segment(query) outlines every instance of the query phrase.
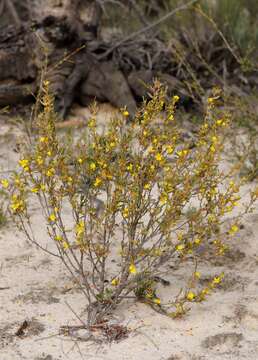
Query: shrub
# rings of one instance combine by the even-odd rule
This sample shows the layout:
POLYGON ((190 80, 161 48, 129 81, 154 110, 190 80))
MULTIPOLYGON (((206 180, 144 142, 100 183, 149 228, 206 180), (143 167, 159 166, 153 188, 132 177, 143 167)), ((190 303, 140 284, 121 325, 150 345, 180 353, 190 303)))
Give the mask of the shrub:
MULTIPOLYGON (((8 186, 11 198, 10 210, 18 225, 31 242, 44 249, 34 233, 30 205, 37 200, 41 207, 49 239, 55 244, 56 250, 43 249, 61 260, 80 287, 88 302, 88 326, 102 319, 124 299, 132 296, 146 302, 156 309, 173 317, 183 314, 186 310, 185 303, 203 301, 211 290, 222 280, 223 274, 219 274, 204 288, 196 286, 200 275, 195 265, 194 272, 190 271, 191 279, 187 284, 185 291, 165 305, 156 294, 155 282, 163 273, 165 264, 186 264, 185 259, 192 258, 197 263, 197 252, 200 245, 206 244, 215 255, 223 254, 226 249, 225 240, 238 231, 238 219, 233 220, 229 228, 221 227, 226 215, 232 211, 239 201, 238 186, 220 170, 219 164, 223 147, 222 135, 229 122, 228 114, 214 116, 218 93, 208 99, 208 109, 194 146, 182 143, 175 119, 175 107, 179 97, 166 101, 166 91, 156 82, 152 88, 152 97, 138 112, 133 122, 128 123, 128 111, 124 109, 121 116, 112 120, 102 134, 99 130, 96 121, 96 108, 92 108, 92 117, 88 123, 86 133, 77 141, 69 146, 57 137, 55 126, 56 116, 53 109, 53 99, 48 90, 48 82, 44 82, 43 111, 38 115, 36 139, 23 154, 19 162, 21 170, 14 173, 8 186), (70 222, 64 217, 68 207, 71 215, 70 222), (111 266, 114 257, 119 267, 111 266)), ((258 195, 257 191, 252 194, 248 210, 258 195)))

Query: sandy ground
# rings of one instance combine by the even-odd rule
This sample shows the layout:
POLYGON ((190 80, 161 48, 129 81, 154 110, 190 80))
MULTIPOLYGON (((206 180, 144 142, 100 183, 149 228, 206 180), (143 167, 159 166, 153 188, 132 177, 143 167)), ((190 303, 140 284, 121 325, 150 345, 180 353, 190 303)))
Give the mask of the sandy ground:
MULTIPOLYGON (((254 211, 243 220, 243 227, 227 255, 222 259, 206 259, 200 266, 203 283, 212 275, 225 271, 225 280, 204 304, 192 306, 192 310, 182 319, 173 320, 157 313, 147 306, 132 300, 124 303, 115 311, 114 320, 127 326, 132 330, 127 338, 117 343, 108 344, 102 343, 98 344, 79 341, 58 334, 61 325, 80 325, 79 321, 68 307, 67 302, 82 318, 85 307, 84 298, 74 286, 62 265, 57 260, 38 250, 26 241, 23 235, 17 231, 11 221, 0 230, 0 360, 56 360, 60 359, 153 360, 216 360, 239 359, 258 360, 258 205, 254 211), (23 337, 14 336, 16 332, 25 320, 29 323, 23 337)), ((0 127, 0 171, 12 170, 19 155, 13 150, 18 137, 21 133, 13 126, 5 124, 2 120, 0 127)), ((172 284, 167 287, 158 286, 161 297, 174 293, 177 284, 185 275, 186 268, 171 270, 167 278, 172 284)), ((35 208, 34 213, 36 232, 39 238, 43 236, 39 209, 35 208)))

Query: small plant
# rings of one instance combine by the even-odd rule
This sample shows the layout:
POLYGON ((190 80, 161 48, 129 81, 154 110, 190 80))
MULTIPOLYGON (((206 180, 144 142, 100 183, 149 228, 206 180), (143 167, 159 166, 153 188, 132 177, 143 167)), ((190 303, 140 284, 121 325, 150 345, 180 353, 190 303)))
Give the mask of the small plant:
MULTIPOLYGON (((195 147, 190 147, 181 142, 175 119, 175 106, 179 99, 176 95, 166 103, 166 91, 157 82, 152 86, 152 99, 142 105, 133 122, 128 123, 129 112, 124 108, 120 117, 113 119, 102 134, 99 130, 96 121, 96 108, 92 107, 92 117, 88 123, 86 133, 76 143, 69 146, 57 136, 55 129, 56 116, 53 109, 53 99, 48 90, 49 83, 45 81, 42 101, 43 111, 38 115, 37 124, 38 133, 34 142, 22 156, 19 162, 21 170, 13 174, 10 184, 4 183, 10 193, 10 210, 18 225, 30 241, 62 261, 79 286, 88 303, 88 327, 100 321, 125 298, 134 297, 146 302, 156 309, 172 317, 180 316, 186 312, 185 303, 203 301, 215 286, 222 280, 223 274, 218 274, 205 289, 197 286, 200 275, 196 268, 199 245, 206 244, 215 255, 223 254, 226 249, 225 240, 238 232, 238 219, 233 220, 230 227, 222 226, 226 216, 239 202, 238 187, 219 167, 223 146, 222 135, 229 122, 228 114, 214 114, 218 93, 208 99, 208 110, 197 136, 195 147), (164 273, 164 264, 186 264, 187 258, 194 262, 194 271, 190 271, 190 279, 184 290, 164 305, 155 288, 156 279, 164 273), (35 235, 33 228, 33 217, 29 207, 36 199, 41 206, 48 236, 57 249, 44 248, 35 235), (115 267, 112 260, 116 261, 115 267)), ((257 190, 251 194, 250 202, 245 211, 249 210, 258 195, 257 190)))

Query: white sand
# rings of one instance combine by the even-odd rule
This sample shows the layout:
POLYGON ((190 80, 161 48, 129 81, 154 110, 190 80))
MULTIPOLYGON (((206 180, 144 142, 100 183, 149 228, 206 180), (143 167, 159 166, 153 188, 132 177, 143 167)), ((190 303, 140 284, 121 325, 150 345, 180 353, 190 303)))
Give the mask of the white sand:
MULTIPOLYGON (((122 303, 113 315, 120 324, 128 325, 132 330, 128 338, 118 343, 108 344, 94 344, 86 342, 76 342, 68 337, 56 335, 62 325, 79 325, 79 322, 67 306, 67 301, 82 318, 85 307, 85 301, 79 290, 75 289, 64 268, 57 260, 38 250, 26 241, 10 222, 0 230, 0 360, 54 360, 63 359, 152 360, 165 360, 190 359, 195 360, 258 359, 258 205, 253 214, 248 215, 243 222, 244 227, 239 234, 227 256, 222 260, 206 260, 199 267, 204 278, 224 271, 226 276, 223 283, 208 299, 205 303, 197 305, 193 304, 192 309, 184 318, 175 320, 159 314, 146 305, 132 301, 122 303), (25 319, 30 323, 24 337, 13 336, 25 319)), ((13 151, 18 132, 12 126, 0 124, 0 171, 14 168, 18 155, 13 151)), ((167 278, 172 284, 165 288, 159 285, 160 297, 173 295, 177 284, 187 271, 182 268, 170 272, 167 278)), ((41 238, 44 230, 38 220, 37 235, 41 238)), ((39 210, 35 210, 35 218, 40 219, 39 210)))

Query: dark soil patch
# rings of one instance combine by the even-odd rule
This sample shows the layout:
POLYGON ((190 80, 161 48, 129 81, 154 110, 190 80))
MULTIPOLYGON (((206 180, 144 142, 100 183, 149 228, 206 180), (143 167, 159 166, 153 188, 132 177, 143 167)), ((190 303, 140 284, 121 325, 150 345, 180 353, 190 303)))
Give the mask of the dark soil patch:
POLYGON ((227 350, 232 349, 233 349, 239 345, 239 343, 243 340, 243 336, 241 333, 237 333, 231 332, 233 333, 222 333, 207 337, 202 343, 202 346, 207 349, 212 349, 219 348, 219 350, 222 350, 222 346, 226 344, 227 350))
POLYGON ((32 303, 37 304, 41 302, 45 303, 49 305, 55 303, 59 303, 61 299, 59 299, 53 295, 55 293, 55 289, 38 289, 34 290, 34 289, 24 294, 16 296, 13 300, 14 302, 18 301, 22 301, 24 303, 32 303))

